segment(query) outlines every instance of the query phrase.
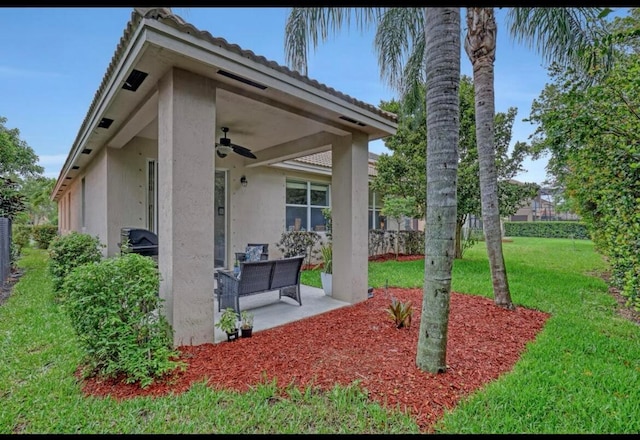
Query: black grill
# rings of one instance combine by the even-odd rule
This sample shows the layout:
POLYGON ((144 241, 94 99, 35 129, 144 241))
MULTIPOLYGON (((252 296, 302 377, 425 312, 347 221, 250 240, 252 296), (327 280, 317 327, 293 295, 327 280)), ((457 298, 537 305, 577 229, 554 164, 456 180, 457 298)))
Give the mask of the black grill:
POLYGON ((131 252, 147 256, 158 256, 158 239, 156 234, 150 230, 138 228, 121 228, 121 245, 120 243, 121 248, 125 252, 131 252), (127 244, 126 248, 122 248, 123 244, 127 244))

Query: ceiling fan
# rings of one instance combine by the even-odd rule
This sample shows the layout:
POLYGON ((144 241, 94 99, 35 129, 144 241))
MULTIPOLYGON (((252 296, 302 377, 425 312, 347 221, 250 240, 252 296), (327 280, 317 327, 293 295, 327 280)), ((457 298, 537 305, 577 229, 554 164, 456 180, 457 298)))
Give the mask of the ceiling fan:
POLYGON ((216 149, 216 153, 218 157, 223 158, 227 156, 232 151, 242 156, 254 159, 258 158, 248 149, 242 146, 231 143, 230 139, 226 137, 227 132, 229 131, 229 127, 220 127, 224 134, 224 137, 219 139, 219 143, 215 143, 216 149))

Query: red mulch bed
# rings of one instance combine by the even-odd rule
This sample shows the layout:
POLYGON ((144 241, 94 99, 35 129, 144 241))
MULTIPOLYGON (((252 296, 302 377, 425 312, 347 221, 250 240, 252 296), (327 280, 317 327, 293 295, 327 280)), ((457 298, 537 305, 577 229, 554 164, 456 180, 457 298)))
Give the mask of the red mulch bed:
POLYGON ((416 353, 422 301, 422 289, 374 289, 374 297, 362 302, 270 329, 254 332, 252 337, 212 344, 179 347, 181 357, 188 365, 187 369, 145 389, 117 380, 88 379, 82 384, 85 394, 123 399, 139 396, 159 396, 187 391, 193 383, 207 379, 211 388, 244 391, 257 384, 275 379, 280 388, 292 384, 303 388, 310 385, 325 390, 331 389, 336 383, 347 385, 358 380, 361 387, 367 390, 370 399, 390 408, 406 409, 413 415, 423 432, 432 432, 433 423, 462 399, 512 369, 526 347, 543 327, 549 314, 520 307, 510 311, 495 306, 491 299, 451 292, 447 350, 447 372, 439 374, 426 373, 416 367, 416 353), (386 312, 391 296, 413 303, 413 325, 409 328, 396 329, 386 312))

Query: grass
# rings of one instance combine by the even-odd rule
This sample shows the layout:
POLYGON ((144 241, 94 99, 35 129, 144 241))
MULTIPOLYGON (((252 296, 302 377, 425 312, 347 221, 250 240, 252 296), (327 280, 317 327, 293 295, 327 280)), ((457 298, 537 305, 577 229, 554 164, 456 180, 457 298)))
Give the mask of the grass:
MULTIPOLYGON (((247 393, 213 391, 199 382, 184 394, 157 398, 138 398, 122 402, 84 397, 73 374, 81 358, 71 327, 63 312, 53 301, 50 279, 46 271, 46 254, 42 251, 27 249, 19 265, 27 269, 8 301, 0 309, 0 433, 404 433, 417 433, 417 427, 410 418, 402 414, 383 410, 356 387, 337 387, 329 393, 320 393, 312 389, 287 391, 292 394, 285 398, 279 394, 274 383, 264 383, 247 393)), ((616 302, 607 292, 606 284, 597 275, 608 269, 589 241, 515 238, 512 242, 503 244, 512 298, 517 305, 542 310, 552 314, 545 327, 512 370, 473 395, 444 416, 436 428, 439 433, 571 433, 615 434, 640 432, 640 327, 615 314, 616 302)), ((454 262, 453 291, 492 297, 492 286, 483 242, 466 251, 465 259, 454 262)), ((369 263, 369 285, 376 286, 421 287, 423 282, 424 261, 369 263)), ((302 283, 320 287, 319 271, 304 271, 302 283)))

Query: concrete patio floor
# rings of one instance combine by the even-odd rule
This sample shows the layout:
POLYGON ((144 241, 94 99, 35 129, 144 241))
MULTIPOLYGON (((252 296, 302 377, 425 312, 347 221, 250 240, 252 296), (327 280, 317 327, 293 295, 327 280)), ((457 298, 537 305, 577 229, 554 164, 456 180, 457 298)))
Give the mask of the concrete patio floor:
MULTIPOLYGON (((286 297, 279 299, 279 291, 274 291, 261 293, 240 298, 240 309, 249 311, 254 314, 254 324, 253 333, 319 314, 338 308, 349 305, 349 303, 335 299, 326 295, 322 289, 301 284, 301 306, 293 299, 286 297)), ((216 327, 214 331, 214 343, 227 341, 226 333, 216 327)), ((221 314, 218 310, 217 301, 214 296, 214 318, 217 323, 221 314)))

